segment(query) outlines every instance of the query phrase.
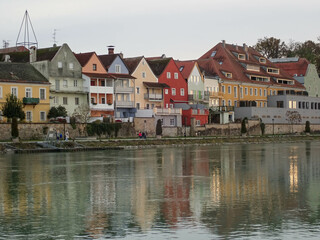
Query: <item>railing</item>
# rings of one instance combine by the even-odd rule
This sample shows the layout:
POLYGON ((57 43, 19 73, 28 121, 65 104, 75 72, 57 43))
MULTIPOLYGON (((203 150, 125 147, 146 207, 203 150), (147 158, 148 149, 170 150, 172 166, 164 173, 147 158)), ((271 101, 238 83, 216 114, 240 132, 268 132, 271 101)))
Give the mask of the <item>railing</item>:
POLYGON ((116 101, 115 104, 116 107, 119 108, 133 108, 134 106, 134 102, 132 101, 116 101))
POLYGON ((116 86, 115 88, 115 92, 118 93, 132 93, 134 92, 134 88, 132 87, 126 87, 120 86, 116 86))
POLYGON ((65 93, 63 92, 70 93, 85 92, 89 92, 89 88, 87 87, 64 87, 57 89, 56 89, 54 85, 53 87, 51 84, 50 91, 57 92, 65 93))
POLYGON ((216 106, 211 108, 213 111, 224 112, 234 111, 234 106, 216 106))
POLYGON ((209 96, 212 98, 217 98, 222 97, 223 94, 220 92, 215 92, 211 91, 210 93, 209 91, 209 96))
POLYGON ((113 94, 113 87, 99 86, 90 86, 90 92, 93 93, 102 93, 113 94))
POLYGON ((162 101, 163 99, 163 98, 162 94, 157 94, 147 93, 145 94, 144 95, 144 99, 152 101, 162 101))
POLYGON ((156 114, 160 114, 158 115, 164 114, 168 115, 175 114, 180 114, 181 116, 182 112, 182 109, 180 108, 154 108, 155 115, 156 114))
POLYGON ((30 98, 24 97, 23 100, 23 104, 28 105, 35 105, 39 104, 40 100, 39 98, 30 98))
POLYGON ((196 96, 192 94, 188 94, 188 101, 207 101, 209 100, 209 96, 207 95, 196 96))
POLYGON ((90 109, 97 110, 114 110, 114 106, 112 103, 111 105, 107 104, 93 104, 91 103, 90 105, 90 109))

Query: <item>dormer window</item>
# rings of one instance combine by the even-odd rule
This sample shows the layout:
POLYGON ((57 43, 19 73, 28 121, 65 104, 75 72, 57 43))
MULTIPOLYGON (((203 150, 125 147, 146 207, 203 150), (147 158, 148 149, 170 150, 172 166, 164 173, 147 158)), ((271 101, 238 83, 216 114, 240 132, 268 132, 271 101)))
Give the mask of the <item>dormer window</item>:
POLYGON ((241 60, 245 60, 245 54, 240 54, 239 52, 238 57, 238 59, 241 60))
POLYGON ((273 68, 267 68, 267 71, 268 73, 279 74, 279 69, 273 68))
POLYGON ((216 51, 212 51, 211 56, 212 57, 214 57, 216 55, 216 51))
POLYGON ((277 83, 282 84, 293 85, 294 83, 295 82, 291 80, 281 79, 277 79, 277 83))
POLYGON ((230 78, 232 78, 232 73, 226 72, 224 73, 225 77, 230 78))
POLYGON ((179 69, 180 72, 182 72, 184 68, 184 66, 181 66, 179 69))
POLYGON ((260 63, 266 63, 266 59, 262 57, 260 57, 259 60, 260 63))
POLYGON ((251 74, 250 79, 250 80, 264 82, 269 82, 270 81, 268 77, 260 76, 252 76, 251 74))
POLYGON ((249 71, 254 71, 259 72, 260 70, 260 66, 255 65, 247 64, 246 69, 249 71))

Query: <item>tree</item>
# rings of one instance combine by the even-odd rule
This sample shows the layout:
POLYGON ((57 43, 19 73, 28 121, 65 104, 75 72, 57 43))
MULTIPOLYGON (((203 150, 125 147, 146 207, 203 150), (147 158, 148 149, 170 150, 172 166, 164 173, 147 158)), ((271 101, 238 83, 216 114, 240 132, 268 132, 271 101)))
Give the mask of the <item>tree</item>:
POLYGON ((311 132, 310 125, 310 121, 306 121, 305 127, 305 131, 306 133, 310 133, 311 132))
POLYGON ((8 94, 6 97, 6 101, 4 105, 3 104, 1 109, 3 113, 3 114, 7 119, 18 118, 21 120, 25 119, 25 114, 23 110, 23 105, 22 101, 12 94, 8 94))
POLYGON ((159 119, 157 120, 156 129, 156 134, 157 136, 161 136, 162 134, 162 123, 161 119, 159 119))
POLYGON ((296 124, 301 122, 301 114, 300 116, 299 112, 295 111, 287 111, 286 114, 287 120, 292 126, 292 134, 293 132, 293 124, 296 124))
POLYGON ((76 120, 82 123, 87 123, 89 121, 90 117, 90 109, 88 105, 89 104, 82 104, 75 109, 73 114, 71 115, 76 118, 76 120))
POLYGON ((6 119, 12 119, 11 124, 11 135, 13 138, 17 138, 19 136, 18 125, 17 119, 23 120, 25 118, 25 114, 23 110, 23 105, 22 101, 12 94, 8 94, 10 95, 7 95, 5 104, 2 107, 2 111, 4 116, 8 118, 6 119))
POLYGON ((67 116, 67 113, 66 108, 60 105, 61 106, 55 107, 51 107, 48 113, 48 116, 47 116, 50 120, 50 118, 65 117, 67 116))
POLYGON ((241 134, 246 134, 247 132, 246 123, 247 119, 245 118, 244 118, 241 123, 241 134))
POLYGON ((285 43, 279 39, 273 37, 267 38, 269 37, 265 37, 262 39, 258 39, 258 43, 253 47, 264 56, 267 58, 279 58, 285 55, 287 47, 285 43))

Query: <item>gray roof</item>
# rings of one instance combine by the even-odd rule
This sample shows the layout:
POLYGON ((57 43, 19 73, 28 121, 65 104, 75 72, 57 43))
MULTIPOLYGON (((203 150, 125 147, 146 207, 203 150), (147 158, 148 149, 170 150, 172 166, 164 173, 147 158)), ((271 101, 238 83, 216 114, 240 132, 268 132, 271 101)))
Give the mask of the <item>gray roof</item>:
POLYGON ((190 104, 190 107, 193 109, 207 109, 207 107, 205 105, 201 104, 190 104))
POLYGON ((34 83, 45 84, 49 84, 49 81, 29 63, 16 63, 4 62, 0 62, 0 81, 3 82, 9 82, 34 83))
POLYGON ((189 110, 191 108, 190 105, 189 105, 186 103, 175 103, 174 106, 176 108, 182 108, 182 110, 189 110))

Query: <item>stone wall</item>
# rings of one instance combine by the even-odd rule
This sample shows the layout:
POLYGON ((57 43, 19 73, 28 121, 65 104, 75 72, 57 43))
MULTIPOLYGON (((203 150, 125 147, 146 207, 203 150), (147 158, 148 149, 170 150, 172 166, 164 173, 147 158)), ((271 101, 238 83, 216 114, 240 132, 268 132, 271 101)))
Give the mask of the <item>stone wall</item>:
POLYGON ((155 130, 156 122, 155 118, 134 118, 134 127, 137 135, 139 131, 144 132, 146 132, 147 136, 155 136, 155 130))

